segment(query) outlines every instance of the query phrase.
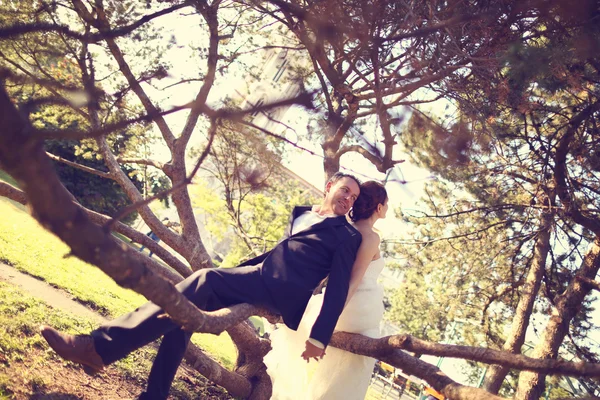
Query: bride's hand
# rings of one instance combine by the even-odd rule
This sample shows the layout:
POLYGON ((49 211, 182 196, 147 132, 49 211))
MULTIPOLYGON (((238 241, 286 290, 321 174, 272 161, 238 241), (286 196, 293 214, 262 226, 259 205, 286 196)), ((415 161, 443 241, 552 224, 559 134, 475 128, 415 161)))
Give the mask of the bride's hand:
POLYGON ((317 361, 318 361, 324 357, 325 353, 324 349, 322 349, 314 345, 307 340, 305 344, 305 350, 302 354, 301 357, 308 362, 312 358, 313 358, 317 361))

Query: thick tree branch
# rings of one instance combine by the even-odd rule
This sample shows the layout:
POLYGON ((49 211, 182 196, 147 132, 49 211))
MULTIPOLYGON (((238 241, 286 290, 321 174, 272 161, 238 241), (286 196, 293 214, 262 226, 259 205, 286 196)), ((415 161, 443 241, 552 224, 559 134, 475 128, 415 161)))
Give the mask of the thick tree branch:
MULTIPOLYGON (((554 359, 538 359, 503 351, 468 346, 441 344, 421 340, 407 334, 388 336, 377 339, 370 338, 361 335, 344 332, 335 332, 330 343, 335 347, 355 353, 369 356, 380 359, 384 359, 400 350, 421 354, 463 359, 490 364, 498 364, 514 369, 541 372, 548 374, 555 374, 579 377, 585 376, 590 377, 600 377, 600 364, 577 362, 570 362, 554 359)), ((431 381, 432 376, 412 374, 429 382, 435 389, 443 393, 443 388, 434 386, 431 381)), ((397 367, 404 370, 403 364, 392 364, 397 367)), ((489 393, 481 391, 489 395, 494 396, 489 393)))
MULTIPOLYGON (((545 329, 540 336, 540 340, 532 351, 531 356, 541 359, 555 359, 558 355, 558 351, 569 331, 569 327, 572 321, 581 310, 581 306, 586 296, 590 293, 591 289, 579 279, 572 279, 564 291, 554 298, 553 309, 545 329)), ((523 372, 519 376, 516 398, 532 398, 540 396, 544 390, 545 374, 538 372, 523 372)), ((597 235, 584 257, 576 273, 578 276, 594 280, 600 269, 600 237, 597 235)))
POLYGON ((0 28, 0 38, 7 39, 13 38, 24 34, 38 32, 57 32, 69 37, 84 41, 90 42, 91 38, 87 35, 71 30, 69 26, 61 24, 45 23, 25 24, 21 23, 17 23, 7 27, 0 28))
POLYGON ((8 198, 19 203, 23 205, 27 205, 27 198, 24 192, 6 182, 0 181, 0 195, 4 197, 8 198))
MULTIPOLYGON (((144 245, 178 273, 173 273, 169 269, 165 269, 162 265, 140 253, 143 258, 139 261, 146 263, 154 271, 162 275, 172 283, 178 283, 182 278, 191 275, 191 269, 174 256, 167 250, 146 235, 120 222, 114 225, 114 231, 123 235, 135 242, 144 245)), ((0 181, 0 196, 5 197, 24 205, 27 205, 27 198, 24 192, 5 182, 0 181)), ((85 208, 81 205, 77 204, 87 214, 91 221, 99 225, 103 225, 108 222, 111 218, 107 216, 85 208)))
POLYGON ((217 126, 214 120, 211 124, 211 130, 208 142, 200 157, 199 157, 193 170, 187 178, 169 189, 148 198, 139 201, 119 211, 120 212, 104 225, 104 229, 111 230, 113 225, 122 218, 157 199, 161 199, 180 190, 185 188, 187 185, 192 183, 192 180, 203 162, 208 155, 216 133, 217 126))
POLYGON ((382 165, 377 167, 381 172, 385 172, 394 165, 392 162, 392 157, 393 147, 396 143, 393 138, 387 107, 382 96, 379 60, 379 46, 373 46, 371 54, 371 60, 373 68, 375 84, 374 90, 376 95, 376 109, 379 120, 379 125, 383 133, 384 154, 382 158, 382 165))
POLYGON ((600 282, 597 281, 583 276, 577 275, 576 274, 575 278, 581 281, 583 284, 588 286, 598 291, 600 291, 600 282))
POLYGON ((454 400, 501 400, 502 398, 491 394, 483 390, 461 385, 452 380, 437 367, 412 356, 401 350, 405 343, 397 339, 407 335, 399 335, 377 339, 369 338, 365 336, 343 332, 334 332, 330 345, 354 353, 372 357, 383 361, 400 369, 407 374, 415 376, 426 381, 436 390, 441 393, 447 398, 454 400))
POLYGON ((198 347, 189 345, 184 357, 186 362, 212 382, 227 389, 230 394, 237 398, 248 398, 252 390, 252 384, 246 376, 235 372, 230 371, 222 366, 210 357, 204 354, 198 347))
POLYGON ((341 147, 336 154, 336 156, 338 159, 343 155, 350 152, 356 152, 360 154, 372 163, 380 172, 385 173, 391 166, 399 164, 404 162, 404 160, 391 160, 387 163, 379 156, 375 155, 370 152, 365 148, 359 145, 350 145, 341 147))
MULTIPOLYGON (((207 2, 196 2, 196 9, 203 17, 207 24, 209 32, 209 39, 207 63, 207 71, 204 77, 204 81, 191 107, 181 134, 172 147, 172 158, 169 164, 169 170, 167 174, 172 181, 173 187, 184 187, 191 182, 191 177, 195 172, 190 176, 187 176, 186 157, 186 150, 189 140, 201 114, 207 109, 206 100, 213 85, 219 59, 218 48, 221 37, 219 33, 219 23, 218 12, 221 1, 213 1, 209 6, 207 2)), ((186 248, 195 250, 187 251, 186 255, 194 269, 207 266, 213 266, 209 256, 201 241, 200 232, 194 215, 190 197, 186 187, 185 189, 173 192, 172 200, 177 210, 179 219, 182 225, 182 239, 186 248)), ((206 150, 208 151, 213 140, 216 127, 214 117, 211 121, 209 144, 206 150)), ((202 158, 206 156, 206 152, 202 158)))

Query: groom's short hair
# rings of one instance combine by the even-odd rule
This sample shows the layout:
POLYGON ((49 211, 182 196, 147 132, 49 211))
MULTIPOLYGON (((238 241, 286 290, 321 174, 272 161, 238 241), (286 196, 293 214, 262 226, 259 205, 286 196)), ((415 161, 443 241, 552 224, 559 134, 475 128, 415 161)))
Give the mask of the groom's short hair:
POLYGON ((341 172, 337 172, 329 178, 326 184, 326 185, 330 183, 333 185, 334 184, 338 181, 343 178, 349 178, 355 181, 360 188, 361 183, 358 178, 357 179, 354 175, 341 172))

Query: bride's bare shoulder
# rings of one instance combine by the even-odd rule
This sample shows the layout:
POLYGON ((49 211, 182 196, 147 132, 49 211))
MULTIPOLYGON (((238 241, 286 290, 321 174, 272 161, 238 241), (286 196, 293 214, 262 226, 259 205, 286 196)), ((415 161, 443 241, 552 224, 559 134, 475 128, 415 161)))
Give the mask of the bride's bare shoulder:
POLYGON ((355 228, 360 232, 364 242, 366 240, 380 242, 380 236, 378 232, 371 228, 367 227, 357 226, 355 224, 355 228))

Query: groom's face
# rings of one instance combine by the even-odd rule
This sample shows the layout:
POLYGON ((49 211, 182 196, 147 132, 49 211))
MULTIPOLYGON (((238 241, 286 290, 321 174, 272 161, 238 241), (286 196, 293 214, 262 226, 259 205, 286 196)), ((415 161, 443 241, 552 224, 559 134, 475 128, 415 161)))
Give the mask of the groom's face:
POLYGON ((326 188, 326 195, 325 202, 327 206, 331 207, 332 211, 337 215, 344 215, 349 211, 360 192, 359 186, 353 178, 344 177, 332 184, 330 182, 326 188))

